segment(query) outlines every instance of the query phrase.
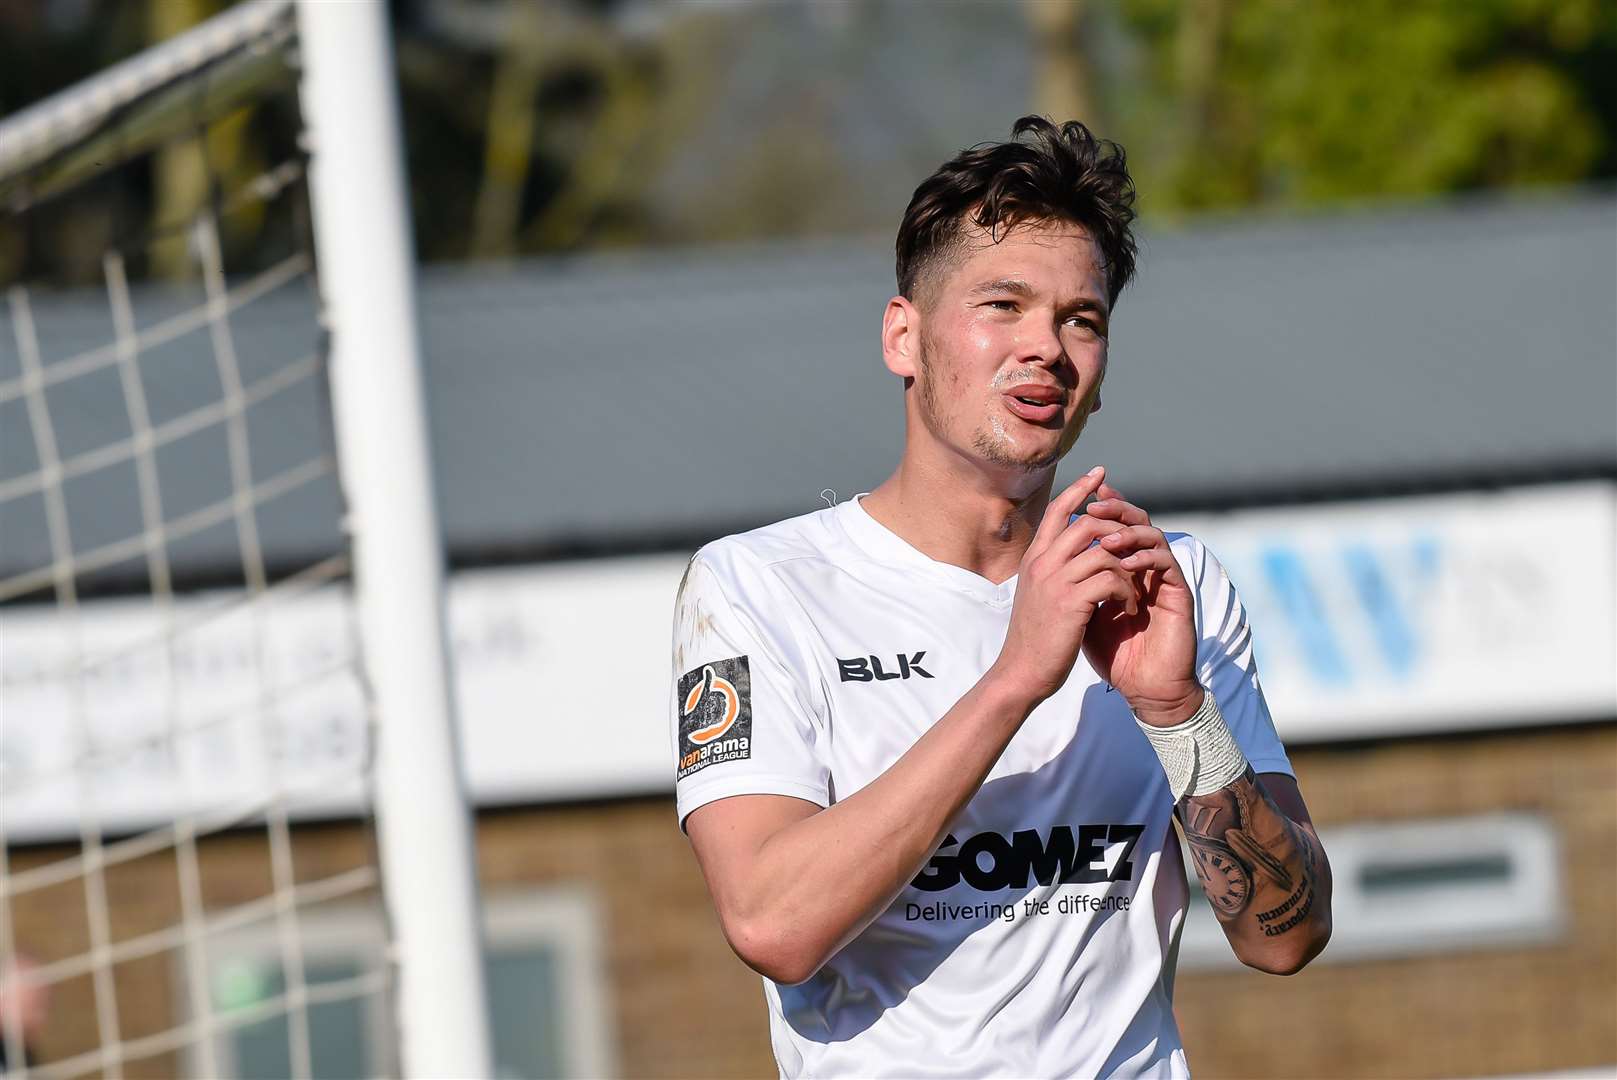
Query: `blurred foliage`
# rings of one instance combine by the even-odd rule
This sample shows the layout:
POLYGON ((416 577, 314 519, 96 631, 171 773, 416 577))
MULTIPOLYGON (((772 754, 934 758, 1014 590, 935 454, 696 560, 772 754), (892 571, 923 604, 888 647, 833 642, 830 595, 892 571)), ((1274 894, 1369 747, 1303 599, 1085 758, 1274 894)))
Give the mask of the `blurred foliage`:
MULTIPOLYGON (((925 5, 915 0, 707 4, 619 0, 392 0, 418 248, 425 259, 494 258, 620 245, 678 244, 893 228, 910 188, 966 141, 957 94, 976 93, 1002 117, 997 138, 1021 110, 1078 117, 1129 147, 1147 218, 1219 209, 1286 208, 1617 178, 1617 5, 1607 0, 1036 0, 925 5)), ((11 112, 228 5, 225 0, 0 0, 0 111, 11 112)), ((88 205, 46 226, 0 226, 0 278, 26 271, 65 281, 93 278, 110 226, 88 205)), ((120 191, 118 217, 172 218, 206 193, 185 171, 197 150, 177 147, 120 191)), ((228 130, 203 148, 226 183, 243 181, 262 165, 247 136, 228 130)), ((253 249, 252 229, 241 225, 229 239, 238 265, 253 249)), ((179 272, 154 255, 149 274, 179 272)))
POLYGON ((1286 0, 1199 0, 1121 0, 1121 21, 1140 48, 1139 77, 1109 88, 1112 101, 1131 100, 1119 113, 1120 134, 1139 162, 1139 181, 1155 210, 1317 204, 1381 197, 1404 197, 1608 178, 1617 173, 1617 7, 1606 0, 1370 0, 1305 4, 1286 0))

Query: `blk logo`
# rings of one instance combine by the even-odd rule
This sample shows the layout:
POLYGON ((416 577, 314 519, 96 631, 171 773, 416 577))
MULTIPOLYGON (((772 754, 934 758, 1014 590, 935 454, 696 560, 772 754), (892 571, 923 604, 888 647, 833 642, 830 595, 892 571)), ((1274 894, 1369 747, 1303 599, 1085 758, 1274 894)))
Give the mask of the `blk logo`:
POLYGON ((935 677, 921 665, 926 650, 921 650, 908 655, 901 653, 896 657, 895 671, 884 668, 881 658, 874 656, 846 659, 838 658, 840 679, 844 682, 863 682, 908 679, 914 675, 929 679, 935 677))

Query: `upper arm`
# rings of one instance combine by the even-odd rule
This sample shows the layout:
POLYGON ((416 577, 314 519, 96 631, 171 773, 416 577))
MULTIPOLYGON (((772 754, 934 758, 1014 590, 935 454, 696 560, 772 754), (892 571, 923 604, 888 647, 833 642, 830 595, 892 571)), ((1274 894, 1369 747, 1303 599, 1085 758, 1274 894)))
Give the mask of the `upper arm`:
POLYGON ((730 934, 731 924, 746 913, 744 899, 757 855, 769 838, 784 829, 821 811, 821 806, 803 799, 773 794, 737 795, 706 803, 690 813, 685 822, 686 832, 722 923, 730 934))
POLYGON ((817 668, 796 642, 793 605, 779 598, 765 568, 733 552, 720 554, 712 560, 699 553, 690 564, 675 603, 668 729, 675 770, 676 807, 681 825, 688 829, 692 812, 712 803, 746 795, 773 795, 822 807, 830 803, 830 773, 822 746, 824 735, 817 668))

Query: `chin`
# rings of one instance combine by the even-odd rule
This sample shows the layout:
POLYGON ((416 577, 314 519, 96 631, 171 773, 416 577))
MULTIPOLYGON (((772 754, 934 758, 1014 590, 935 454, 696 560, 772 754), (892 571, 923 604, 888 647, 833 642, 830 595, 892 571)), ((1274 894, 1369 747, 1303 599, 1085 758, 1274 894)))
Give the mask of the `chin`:
POLYGON ((1002 445, 986 446, 980 444, 977 448, 981 458, 991 465, 1031 473, 1053 468, 1065 454, 1065 450, 1017 453, 1002 445))
POLYGON ((1035 445, 1026 445, 1013 438, 1002 419, 996 416, 991 418, 989 428, 979 431, 973 442, 973 448, 979 458, 988 464, 1025 473, 1034 473, 1054 468, 1075 444, 1078 432, 1067 433, 1050 433, 1058 437, 1054 444, 1041 439, 1027 439, 1035 445))

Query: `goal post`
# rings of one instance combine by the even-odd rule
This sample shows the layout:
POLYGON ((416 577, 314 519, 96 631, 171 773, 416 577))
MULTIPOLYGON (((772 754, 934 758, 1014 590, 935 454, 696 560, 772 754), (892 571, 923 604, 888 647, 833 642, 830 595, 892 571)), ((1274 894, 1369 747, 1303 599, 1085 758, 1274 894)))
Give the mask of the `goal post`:
POLYGON ((388 904, 400 957, 399 1020, 404 1062, 414 1076, 481 1076, 490 1073, 472 837, 454 725, 444 629, 443 556, 433 497, 415 305, 415 277, 392 51, 383 4, 298 1, 305 115, 311 143, 310 183, 321 290, 333 327, 331 369, 341 474, 349 506, 362 647, 382 725, 377 760, 378 823, 388 904))
POLYGON ((32 289, 1 281, 0 325, 18 358, 13 378, 0 371, 0 404, 31 431, 31 463, 0 470, 0 515, 38 503, 39 559, 14 566, 24 532, 0 571, 8 645, 37 643, 63 673, 24 679, 0 726, 0 981, 86 982, 97 1048, 30 1064, 15 994, 0 1011, 5 1068, 43 1076, 123 1075, 127 1061, 181 1053, 191 1070, 214 1075, 220 1034, 267 1017, 284 1017, 291 1074, 311 1076, 309 1007, 350 994, 388 994, 399 1066, 408 1077, 493 1075, 483 966, 473 824, 458 744, 445 618, 444 557, 434 498, 415 300, 415 274, 391 40, 384 1, 246 0, 207 22, 0 121, 0 215, 16 220, 267 95, 296 89, 300 149, 237 191, 217 191, 193 219, 131 230, 147 243, 158 233, 183 238, 195 257, 198 299, 188 308, 142 319, 117 246, 105 253, 101 312, 112 311, 107 339, 61 358, 45 355, 32 289), (276 723, 306 686, 273 684, 268 656, 282 610, 312 598, 321 619, 344 576, 351 576, 356 659, 329 665, 358 684, 365 746, 349 774, 303 780, 297 791, 262 761, 263 790, 236 791, 209 773, 203 740, 230 733, 263 752, 277 736, 276 723), (248 421, 251 411, 324 379, 346 551, 274 579, 258 521, 275 501, 330 472, 323 453, 267 477, 248 421), (380 878, 388 978, 317 982, 304 976, 299 911, 364 889, 380 878), (334 789, 370 802, 380 875, 362 868, 310 882, 296 874, 290 824, 304 798, 329 817, 334 789), (324 353, 287 360, 257 379, 238 350, 232 324, 240 310, 313 273, 324 353), (270 201, 306 185, 313 251, 295 251, 246 281, 227 279, 219 219, 245 199, 270 201), (245 1010, 214 1006, 210 943, 257 920, 275 928, 283 989, 245 1010), (204 902, 202 841, 253 821, 266 826, 271 895, 221 911, 204 902), (179 878, 174 925, 135 934, 117 930, 109 875, 161 856, 179 878), (166 448, 217 430, 230 493, 183 515, 173 509, 157 462, 166 448), (222 605, 180 595, 169 550, 216 527, 233 529, 240 597, 222 605), (253 659, 248 694, 192 694, 176 671, 181 635, 239 633, 253 659), (13 923, 19 906, 75 889, 89 931, 74 953, 22 966, 13 923), (220 399, 165 418, 147 398, 157 355, 189 335, 210 363, 220 399), (63 440, 51 413, 66 389, 110 376, 121 385, 122 435, 88 449, 63 440), (120 1021, 127 971, 167 953, 179 957, 182 1021, 148 1033, 120 1021), (66 486, 127 466, 141 510, 120 537, 88 544, 66 486), (117 704, 98 697, 98 672, 145 649, 157 657, 153 697, 165 714, 122 732, 117 704), (152 602, 138 618, 119 608, 123 640, 92 626, 80 582, 135 562, 152 602), (75 855, 20 868, 8 857, 20 823, 42 807, 69 825, 75 855), (168 772, 160 798, 127 799, 96 786, 127 760, 152 769, 154 746, 168 772), (24 730, 16 700, 62 718, 60 735, 24 730), (34 795, 55 781, 70 793, 57 804, 34 795), (48 595, 52 604, 7 604, 48 595))

